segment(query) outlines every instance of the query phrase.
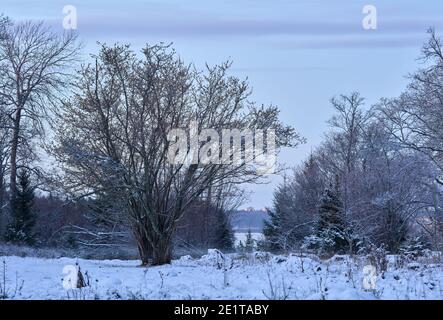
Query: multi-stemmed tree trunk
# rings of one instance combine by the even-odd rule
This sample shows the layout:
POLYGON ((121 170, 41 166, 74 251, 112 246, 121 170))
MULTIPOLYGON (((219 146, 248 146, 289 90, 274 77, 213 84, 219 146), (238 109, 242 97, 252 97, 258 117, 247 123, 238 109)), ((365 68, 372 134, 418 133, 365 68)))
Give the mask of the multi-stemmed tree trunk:
POLYGON ((144 231, 140 226, 134 225, 132 228, 134 237, 136 241, 139 254, 141 262, 142 262, 142 266, 144 266, 148 265, 150 261, 153 257, 153 248, 146 235, 144 231))

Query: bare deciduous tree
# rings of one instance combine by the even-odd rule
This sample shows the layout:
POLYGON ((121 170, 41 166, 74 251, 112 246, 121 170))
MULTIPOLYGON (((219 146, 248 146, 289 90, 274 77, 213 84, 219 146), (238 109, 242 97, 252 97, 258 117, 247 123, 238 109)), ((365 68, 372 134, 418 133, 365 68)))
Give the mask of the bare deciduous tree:
POLYGON ((28 143, 30 138, 27 134, 32 129, 32 136, 44 132, 44 119, 69 85, 71 75, 69 71, 76 59, 79 46, 78 46, 75 33, 67 33, 59 35, 52 31, 41 22, 23 22, 15 23, 7 21, 3 28, 3 35, 0 40, 0 99, 11 122, 11 133, 9 161, 10 165, 10 180, 9 184, 11 199, 15 197, 19 149, 23 144, 28 143), (23 129, 26 125, 28 132, 23 129))
MULTIPOLYGON (((411 76, 411 82, 405 92, 397 98, 393 99, 383 99, 378 108, 381 115, 380 118, 393 136, 405 146, 411 149, 424 153, 443 171, 443 126, 441 120, 443 116, 443 57, 441 40, 438 38, 433 29, 429 29, 430 38, 427 44, 424 45, 422 52, 422 60, 425 66, 411 76)), ((437 176, 437 181, 443 185, 443 182, 437 176)))
POLYGON ((7 205, 7 197, 5 180, 7 176, 9 167, 8 165, 9 161, 10 146, 9 141, 10 143, 10 122, 5 110, 0 102, 0 166, 0 232, 2 229, 2 223, 4 219, 4 215, 5 209, 7 205))
POLYGON ((398 98, 390 99, 383 99, 377 107, 380 120, 393 137, 406 149, 424 154, 439 169, 434 171, 435 181, 440 187, 430 185, 429 188, 433 190, 433 200, 430 206, 432 213, 429 217, 428 223, 424 224, 426 231, 432 234, 433 239, 443 236, 443 210, 440 204, 443 172, 443 63, 442 42, 433 29, 429 29, 429 41, 423 46, 421 60, 423 64, 422 68, 410 76, 411 82, 406 90, 398 98))
MULTIPOLYGON (((261 178, 254 166, 246 162, 239 163, 233 162, 229 165, 195 162, 174 163, 169 161, 168 152, 176 142, 167 138, 172 129, 192 127, 196 123, 196 133, 200 135, 207 127, 221 133, 223 129, 275 129, 277 147, 297 145, 301 140, 294 130, 281 124, 278 119, 278 107, 257 107, 248 101, 250 91, 246 82, 227 74, 230 63, 207 68, 206 72, 196 72, 186 65, 165 45, 146 46, 140 59, 126 46, 102 47, 94 65, 90 65, 81 71, 78 83, 78 91, 74 98, 64 104, 60 125, 57 131, 57 142, 51 152, 63 163, 65 174, 64 184, 70 191, 82 196, 104 193, 122 204, 122 214, 130 225, 137 241, 142 263, 146 264, 152 255, 154 265, 168 263, 171 259, 171 240, 178 222, 188 207, 209 188, 216 189, 227 183, 234 184, 256 181, 261 178)), ((210 152, 217 155, 220 151, 213 148, 210 152)))

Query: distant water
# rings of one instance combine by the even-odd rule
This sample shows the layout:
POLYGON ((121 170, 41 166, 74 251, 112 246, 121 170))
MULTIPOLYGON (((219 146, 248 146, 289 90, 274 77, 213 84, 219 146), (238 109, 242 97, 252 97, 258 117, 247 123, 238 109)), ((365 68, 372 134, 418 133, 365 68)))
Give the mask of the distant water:
MULTIPOLYGON (((240 241, 244 244, 246 240, 247 234, 247 232, 236 232, 234 233, 235 241, 235 246, 239 245, 240 241)), ((264 236, 263 233, 257 232, 251 232, 252 238, 256 241, 258 241, 263 240, 264 236)))
POLYGON ((247 211, 241 210, 234 213, 231 218, 231 224, 234 232, 243 233, 247 233, 249 229, 254 233, 262 233, 264 222, 268 220, 269 216, 267 212, 261 211, 247 211))

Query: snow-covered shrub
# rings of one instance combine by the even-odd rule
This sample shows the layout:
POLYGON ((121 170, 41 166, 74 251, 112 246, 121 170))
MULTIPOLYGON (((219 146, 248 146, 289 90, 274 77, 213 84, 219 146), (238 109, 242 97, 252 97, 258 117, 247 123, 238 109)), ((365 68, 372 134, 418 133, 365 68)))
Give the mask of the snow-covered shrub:
POLYGON ((219 269, 222 269, 225 263, 225 256, 220 250, 216 249, 208 249, 208 253, 205 255, 201 257, 200 262, 204 265, 209 266, 213 266, 219 269))
POLYGON ((181 256, 177 261, 176 259, 176 264, 183 265, 188 265, 193 264, 194 260, 191 255, 183 255, 185 256, 181 256))
POLYGON ((277 255, 273 257, 272 262, 278 264, 280 264, 287 261, 287 258, 285 256, 279 255, 277 255))
POLYGON ((413 260, 417 259, 419 257, 424 256, 427 251, 429 251, 430 245, 430 244, 424 237, 418 236, 417 237, 411 238, 405 243, 400 247, 400 253, 407 258, 413 260))
POLYGON ((259 263, 264 263, 270 261, 270 260, 272 256, 269 252, 257 251, 253 253, 253 255, 256 261, 261 262, 259 263))
POLYGON ((303 243, 302 248, 306 250, 311 250, 319 256, 324 258, 328 258, 334 255, 334 249, 336 242, 337 237, 338 238, 342 236, 332 230, 321 231, 318 235, 312 235, 305 238, 303 243))
POLYGON ((375 245, 371 245, 366 248, 367 254, 366 253, 366 258, 369 264, 375 266, 377 271, 377 273, 381 274, 382 277, 384 277, 384 273, 387 271, 389 262, 387 258, 387 252, 386 248, 383 244, 379 247, 373 246, 375 245))

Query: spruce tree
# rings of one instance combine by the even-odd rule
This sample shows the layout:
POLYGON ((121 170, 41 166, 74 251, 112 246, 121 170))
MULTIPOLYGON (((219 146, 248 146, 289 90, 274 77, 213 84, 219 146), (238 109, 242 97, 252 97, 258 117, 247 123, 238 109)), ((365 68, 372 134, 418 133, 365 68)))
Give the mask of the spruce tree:
POLYGON ((265 240, 263 244, 263 249, 273 251, 273 252, 282 249, 279 239, 279 235, 282 231, 281 223, 282 219, 282 215, 281 211, 277 205, 273 210, 267 209, 269 220, 264 221, 263 233, 265 237, 265 240))
POLYGON ((21 170, 18 175, 18 182, 17 189, 15 193, 15 197, 11 200, 11 221, 6 230, 5 240, 10 242, 23 243, 30 245, 34 244, 34 239, 32 231, 35 223, 35 213, 33 208, 34 202, 34 188, 31 184, 29 172, 25 170, 21 170))
POLYGON ((216 213, 216 219, 215 242, 215 246, 219 249, 229 250, 233 249, 234 243, 234 236, 231 225, 224 209, 217 209, 215 215, 216 213))
POLYGON ((288 182, 286 180, 278 187, 274 194, 273 207, 272 209, 267 209, 269 218, 264 224, 263 233, 265 237, 265 249, 272 251, 279 251, 285 249, 286 246, 291 246, 296 242, 296 238, 293 232, 288 232, 288 228, 290 230, 294 227, 292 219, 291 220, 293 212, 291 205, 293 204, 292 191, 288 182))
POLYGON ((322 197, 318 212, 318 217, 313 236, 308 237, 307 242, 308 247, 317 249, 320 254, 330 254, 347 252, 346 251, 349 247, 348 241, 346 239, 346 234, 347 230, 341 201, 340 201, 337 190, 333 190, 332 186, 326 189, 322 197))
POLYGON ((246 252, 252 252, 254 249, 254 244, 255 242, 252 236, 251 230, 249 228, 247 233, 245 243, 244 248, 246 252))

